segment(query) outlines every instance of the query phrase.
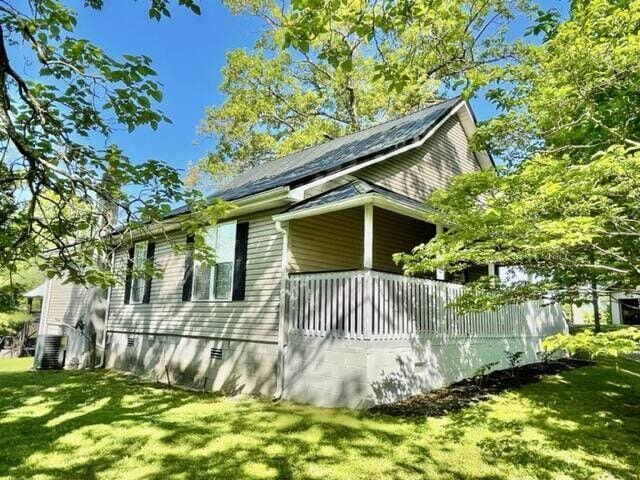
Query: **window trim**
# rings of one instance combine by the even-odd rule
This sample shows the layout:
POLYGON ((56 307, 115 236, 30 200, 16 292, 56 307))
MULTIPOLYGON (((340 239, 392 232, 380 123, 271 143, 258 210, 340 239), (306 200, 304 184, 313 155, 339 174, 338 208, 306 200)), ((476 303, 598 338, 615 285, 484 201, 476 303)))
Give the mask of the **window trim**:
MULTIPOLYGON (((146 283, 146 277, 136 277, 138 278, 132 276, 131 284, 130 286, 129 303, 133 305, 138 305, 143 303, 144 299, 144 291, 146 283), (133 294, 134 290, 134 286, 136 281, 142 281, 143 283, 142 295, 138 301, 135 301, 133 294)), ((144 245, 144 255, 143 262, 147 262, 147 257, 149 242, 148 240, 144 240, 134 243, 134 252, 132 262, 132 269, 136 270, 136 261, 138 250, 138 248, 144 245)))
MULTIPOLYGON (((230 283, 231 287, 227 298, 215 298, 215 279, 217 271, 217 263, 212 266, 210 275, 211 279, 209 289, 210 297, 206 299, 199 299, 195 297, 196 290, 195 286, 198 270, 201 264, 201 260, 193 259, 193 271, 191 293, 191 302, 202 303, 214 303, 233 302, 233 282, 235 274, 235 266, 236 260, 234 247, 233 254, 233 259, 231 263, 231 274, 230 283)), ((217 223, 208 227, 209 228, 215 227, 216 229, 225 225, 234 225, 234 240, 237 235, 237 220, 217 223)), ((216 244, 217 242, 217 231, 216 233, 216 244)))

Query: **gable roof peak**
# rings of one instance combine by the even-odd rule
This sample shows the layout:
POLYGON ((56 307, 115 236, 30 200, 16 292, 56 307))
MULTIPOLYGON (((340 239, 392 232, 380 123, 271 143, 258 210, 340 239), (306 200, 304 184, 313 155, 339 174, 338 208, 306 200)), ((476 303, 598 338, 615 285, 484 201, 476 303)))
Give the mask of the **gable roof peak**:
POLYGON ((234 200, 275 188, 299 183, 323 173, 338 169, 348 164, 354 163, 382 152, 389 151, 423 136, 443 119, 462 101, 461 97, 455 97, 426 107, 409 114, 309 147, 254 167, 232 179, 224 188, 210 197, 234 200))

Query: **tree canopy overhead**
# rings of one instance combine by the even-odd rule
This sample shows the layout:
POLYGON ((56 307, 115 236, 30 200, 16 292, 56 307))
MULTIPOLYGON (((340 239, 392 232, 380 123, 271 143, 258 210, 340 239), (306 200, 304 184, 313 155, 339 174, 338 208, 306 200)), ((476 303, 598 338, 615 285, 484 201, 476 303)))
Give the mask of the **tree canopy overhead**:
MULTIPOLYGON (((15 271, 20 263, 34 258, 50 275, 64 273, 73 280, 104 285, 114 282, 114 277, 97 259, 104 258, 113 247, 110 225, 116 206, 128 222, 121 233, 125 239, 132 230, 159 221, 175 201, 198 201, 197 193, 184 194, 180 174, 165 163, 155 160, 135 162, 129 160, 119 146, 110 142, 112 131, 123 127, 131 131, 142 126, 156 129, 160 123, 170 121, 158 107, 162 93, 149 57, 142 55, 113 56, 88 39, 78 38, 74 33, 78 16, 61 0, 45 0, 30 2, 3 0, 0 4, 0 269, 15 271)), ((168 16, 172 2, 168 0, 149 0, 148 15, 155 20, 168 16)), ((192 0, 178 0, 177 4, 199 14, 199 6, 192 0)), ((86 0, 83 7, 99 10, 103 4, 102 0, 86 0)))
POLYGON ((485 279, 463 299, 462 306, 481 309, 518 300, 544 297, 559 300, 584 301, 589 298, 596 307, 598 295, 619 291, 637 291, 640 280, 640 132, 640 12, 640 1, 593 0, 573 2, 569 18, 563 21, 552 15, 542 15, 540 20, 548 34, 543 44, 523 47, 519 53, 521 60, 489 76, 488 95, 503 112, 480 129, 478 140, 509 160, 512 168, 499 176, 486 172, 457 177, 448 189, 437 192, 428 201, 439 212, 438 219, 455 227, 428 244, 417 247, 413 252, 397 256, 408 273, 445 269, 454 271, 470 264, 493 262, 523 267, 537 279, 534 283, 520 282, 505 284, 485 279))
POLYGON ((426 106, 440 96, 444 86, 460 85, 472 77, 481 78, 495 64, 511 57, 516 45, 505 37, 510 23, 520 11, 529 12, 528 2, 504 0, 412 0, 390 1, 385 0, 361 1, 295 0, 291 2, 277 2, 273 0, 227 0, 226 4, 236 13, 254 15, 261 19, 264 29, 253 50, 236 49, 228 54, 220 89, 226 98, 222 105, 209 107, 201 126, 201 133, 216 139, 216 150, 202 160, 193 173, 192 182, 197 181, 199 172, 220 177, 303 148, 426 106))

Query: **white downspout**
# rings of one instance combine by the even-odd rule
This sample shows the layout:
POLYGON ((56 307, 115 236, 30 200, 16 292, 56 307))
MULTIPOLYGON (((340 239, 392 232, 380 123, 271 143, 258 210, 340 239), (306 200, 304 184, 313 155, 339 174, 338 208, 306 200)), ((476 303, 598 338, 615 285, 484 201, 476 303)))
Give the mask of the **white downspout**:
MULTIPOLYGON (((100 361, 96 368, 104 368, 106 360, 106 350, 108 327, 108 323, 110 310, 110 306, 112 293, 112 289, 111 285, 108 289, 105 310, 105 314, 103 332, 104 330, 103 337, 101 348, 102 352, 100 361)), ((111 262, 110 269, 113 274, 115 270, 115 249, 111 256, 111 262)))
POLYGON ((276 231, 282 234, 281 282, 280 289, 279 311, 278 332, 278 353, 276 369, 276 390, 273 396, 275 400, 280 399, 283 395, 285 379, 285 358, 287 342, 287 301, 289 250, 289 239, 288 222, 283 223, 276 220, 275 225, 276 231))

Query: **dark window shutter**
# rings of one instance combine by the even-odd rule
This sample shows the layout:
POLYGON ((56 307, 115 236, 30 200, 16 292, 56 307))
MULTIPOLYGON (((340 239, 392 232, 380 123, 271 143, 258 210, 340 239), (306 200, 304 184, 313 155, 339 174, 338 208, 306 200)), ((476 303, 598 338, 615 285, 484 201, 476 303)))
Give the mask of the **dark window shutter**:
POLYGON ((194 263, 193 256, 193 251, 192 247, 195 239, 193 235, 187 235, 186 242, 188 247, 185 253, 185 266, 183 282, 182 299, 184 301, 190 301, 192 296, 193 272, 194 263))
POLYGON ((235 254, 232 300, 245 300, 245 295, 246 265, 247 257, 248 235, 249 222, 237 223, 236 235, 235 254))
POLYGON ((125 284, 124 301, 125 305, 130 303, 131 286, 132 282, 133 256, 134 258, 134 247, 132 246, 128 252, 128 256, 126 274, 125 284))
MULTIPOLYGON (((150 296, 152 280, 152 276, 147 276, 145 283, 145 288, 142 303, 150 303, 150 296)), ((155 248, 156 244, 153 242, 149 242, 147 246, 147 254, 146 259, 153 264, 155 256, 155 248)))

